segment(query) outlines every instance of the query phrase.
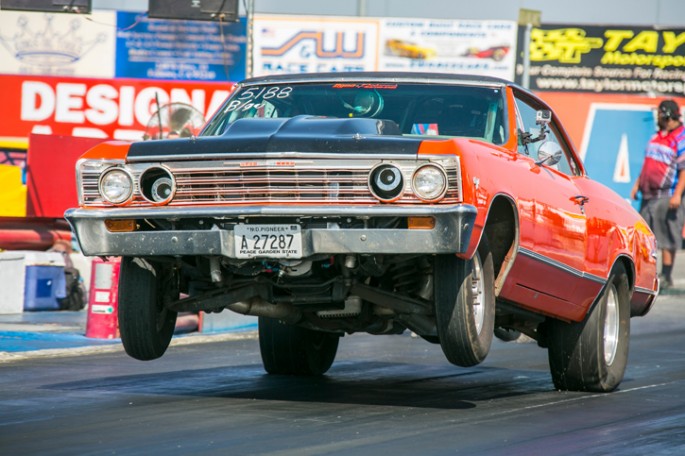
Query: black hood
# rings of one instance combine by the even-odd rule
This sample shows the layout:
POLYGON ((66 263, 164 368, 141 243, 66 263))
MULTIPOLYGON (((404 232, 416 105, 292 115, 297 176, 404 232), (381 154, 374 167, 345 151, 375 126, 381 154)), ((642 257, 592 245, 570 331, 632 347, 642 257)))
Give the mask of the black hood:
POLYGON ((394 121, 360 118, 343 119, 306 116, 299 116, 291 118, 268 118, 240 119, 231 124, 221 136, 210 136, 185 139, 157 140, 132 143, 127 158, 137 160, 176 155, 184 159, 197 155, 205 156, 230 154, 276 152, 363 154, 397 154, 416 155, 422 138, 402 138, 398 125, 394 121))

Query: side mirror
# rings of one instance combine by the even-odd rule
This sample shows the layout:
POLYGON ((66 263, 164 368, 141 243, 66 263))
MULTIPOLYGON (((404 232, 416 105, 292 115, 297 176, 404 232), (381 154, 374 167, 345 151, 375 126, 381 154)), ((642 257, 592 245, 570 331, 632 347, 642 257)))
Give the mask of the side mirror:
POLYGON ((559 144, 553 141, 544 141, 538 149, 538 158, 535 165, 542 165, 553 166, 557 164, 561 161, 563 154, 561 147, 559 144))

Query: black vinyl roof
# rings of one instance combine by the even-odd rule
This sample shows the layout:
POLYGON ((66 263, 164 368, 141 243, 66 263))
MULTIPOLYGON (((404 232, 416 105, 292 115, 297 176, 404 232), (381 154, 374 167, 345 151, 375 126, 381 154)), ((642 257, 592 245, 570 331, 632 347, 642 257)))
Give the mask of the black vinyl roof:
POLYGON ((420 82, 454 82, 477 83, 496 85, 517 85, 511 81, 495 77, 480 75, 445 73, 411 72, 341 72, 307 73, 280 75, 274 75, 255 77, 244 80, 240 83, 248 84, 294 82, 325 81, 342 82, 365 81, 420 82))

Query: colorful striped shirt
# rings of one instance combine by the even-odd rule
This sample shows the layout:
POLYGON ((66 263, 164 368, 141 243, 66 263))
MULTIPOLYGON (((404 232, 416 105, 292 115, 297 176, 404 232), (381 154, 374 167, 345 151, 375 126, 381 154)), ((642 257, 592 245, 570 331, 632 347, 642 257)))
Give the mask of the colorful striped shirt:
POLYGON ((639 187, 644 199, 650 199, 671 196, 678 182, 678 175, 685 167, 685 126, 682 125, 670 132, 657 132, 650 140, 646 147, 645 158, 640 176, 639 187))

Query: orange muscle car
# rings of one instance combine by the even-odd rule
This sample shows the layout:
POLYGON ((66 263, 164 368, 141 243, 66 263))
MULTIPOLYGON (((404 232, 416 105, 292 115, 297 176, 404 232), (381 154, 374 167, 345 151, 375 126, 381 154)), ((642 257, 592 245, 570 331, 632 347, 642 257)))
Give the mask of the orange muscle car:
POLYGON ((132 143, 106 142, 88 151, 77 164, 80 206, 65 213, 86 255, 122 256, 118 315, 122 342, 129 356, 143 360, 161 357, 168 347, 178 311, 231 311, 258 316, 261 356, 267 373, 313 375, 325 373, 334 361, 340 337, 347 333, 398 334, 410 330, 429 342, 439 344, 450 363, 467 367, 484 361, 494 336, 509 340, 523 333, 548 349, 553 386, 566 390, 611 391, 620 384, 627 364, 630 317, 646 315, 658 294, 655 239, 648 226, 623 198, 587 177, 581 161, 551 108, 533 94, 509 81, 485 77, 407 73, 336 73, 263 77, 242 81, 197 137, 132 143))

